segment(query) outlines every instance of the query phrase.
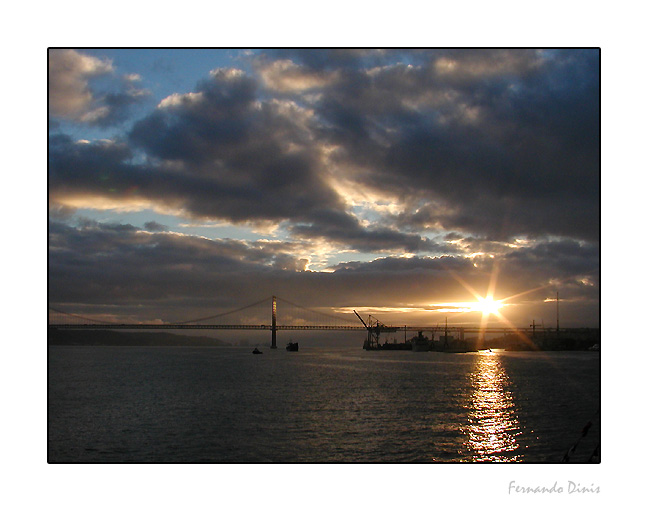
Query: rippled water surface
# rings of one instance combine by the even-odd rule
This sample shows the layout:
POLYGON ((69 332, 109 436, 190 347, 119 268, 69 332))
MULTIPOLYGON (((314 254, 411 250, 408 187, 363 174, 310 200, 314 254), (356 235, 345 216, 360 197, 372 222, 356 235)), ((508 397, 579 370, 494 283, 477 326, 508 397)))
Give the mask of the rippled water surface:
POLYGON ((236 348, 125 347, 71 347, 51 346, 49 350, 48 431, 48 462, 456 462, 460 461, 559 462, 572 445, 580 441, 570 461, 587 461, 600 441, 600 353, 587 352, 488 352, 457 354, 390 351, 368 352, 358 349, 335 349, 301 348, 298 353, 266 349, 262 355, 252 355, 250 349, 236 348), (584 439, 580 434, 589 420, 593 424, 584 439))

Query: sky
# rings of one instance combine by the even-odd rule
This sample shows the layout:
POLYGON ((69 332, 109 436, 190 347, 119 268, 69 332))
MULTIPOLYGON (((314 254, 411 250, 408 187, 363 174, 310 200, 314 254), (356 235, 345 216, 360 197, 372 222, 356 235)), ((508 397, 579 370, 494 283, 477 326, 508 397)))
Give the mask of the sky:
POLYGON ((211 315, 277 295, 301 305, 340 315, 355 309, 390 324, 451 324, 503 326, 555 325, 557 295, 562 327, 599 327, 600 318, 600 51, 596 49, 412 49, 408 50, 234 49, 214 50, 50 49, 48 53, 48 303, 53 308, 94 317, 139 322, 173 321, 211 315))

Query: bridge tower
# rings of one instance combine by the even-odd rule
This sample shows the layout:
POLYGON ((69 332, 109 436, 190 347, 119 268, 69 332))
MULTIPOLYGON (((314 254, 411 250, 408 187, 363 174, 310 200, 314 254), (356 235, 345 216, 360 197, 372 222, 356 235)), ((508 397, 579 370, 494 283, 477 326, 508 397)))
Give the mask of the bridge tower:
POLYGON ((277 349, 276 340, 276 317, 277 303, 276 296, 272 296, 272 337, 271 346, 269 346, 273 349, 277 349))

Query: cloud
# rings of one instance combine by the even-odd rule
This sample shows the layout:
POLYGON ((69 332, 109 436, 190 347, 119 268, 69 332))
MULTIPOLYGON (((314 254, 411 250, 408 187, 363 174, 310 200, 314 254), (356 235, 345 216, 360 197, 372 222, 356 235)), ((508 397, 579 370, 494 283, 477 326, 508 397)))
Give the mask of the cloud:
MULTIPOLYGON (((75 226, 50 220, 49 271, 49 305, 69 311, 83 305, 90 313, 95 308, 102 310, 109 300, 112 313, 134 315, 134 303, 141 318, 161 318, 166 321, 183 320, 205 316, 252 303, 273 294, 305 306, 334 308, 331 312, 363 307, 370 312, 380 307, 424 309, 427 323, 444 322, 444 317, 426 313, 431 305, 454 301, 472 301, 473 297, 467 286, 482 294, 486 293, 497 262, 498 282, 496 297, 501 298, 526 293, 509 301, 513 321, 522 326, 530 323, 526 306, 535 301, 536 308, 549 310, 540 317, 552 318, 553 306, 543 303, 559 289, 562 298, 580 299, 580 304, 567 301, 562 307, 564 322, 584 325, 591 321, 597 324, 598 272, 589 268, 599 260, 597 248, 568 241, 548 241, 529 248, 514 249, 497 260, 486 256, 472 259, 460 256, 399 258, 387 257, 368 262, 352 261, 339 263, 328 274, 304 271, 306 261, 299 254, 311 251, 310 242, 214 240, 170 232, 144 231, 133 225, 78 219, 75 226), (579 305, 591 305, 590 317, 576 315, 579 305)), ((385 321, 398 322, 404 317, 385 314, 385 321)), ((455 321, 472 321, 462 317, 455 321)))
POLYGON ((144 228, 149 231, 153 232, 168 231, 169 227, 161 224, 154 221, 149 221, 144 224, 144 228))
POLYGON ((289 230, 296 238, 323 239, 341 244, 343 247, 370 253, 388 251, 429 252, 446 252, 450 248, 435 243, 427 238, 414 233, 406 233, 382 226, 370 227, 363 227, 358 219, 352 215, 338 210, 322 210, 313 212, 313 222, 309 224, 297 223, 290 226, 289 230))
POLYGON ((154 113, 136 124, 130 136, 130 142, 144 149, 156 162, 138 166, 132 163, 133 154, 127 143, 105 141, 84 145, 60 137, 51 143, 51 196, 61 201, 77 201, 85 195, 96 205, 98 194, 116 202, 133 203, 152 202, 159 208, 180 211, 191 217, 209 219, 223 219, 238 223, 273 220, 291 222, 290 230, 297 236, 317 235, 362 250, 380 250, 397 248, 415 250, 426 243, 416 234, 403 234, 383 228, 373 230, 362 227, 358 220, 345 211, 345 204, 327 181, 320 148, 311 141, 315 128, 309 111, 291 102, 276 101, 260 102, 255 95, 255 83, 250 77, 232 70, 216 70, 209 79, 201 83, 197 92, 165 98, 154 113))
POLYGON ((135 86, 142 78, 136 74, 124 75, 121 81, 114 85, 117 90, 103 93, 94 90, 90 83, 93 78, 104 76, 113 77, 115 69, 110 60, 93 57, 71 49, 50 49, 48 56, 48 72, 49 116, 103 127, 113 126, 128 119, 131 106, 140 103, 149 95, 149 91, 135 86))
POLYGON ((144 231, 130 224, 106 223, 80 218, 74 226, 51 219, 49 229, 49 286, 51 304, 79 303, 96 304, 105 302, 106 298, 126 311, 134 301, 154 306, 167 300, 176 307, 196 308, 197 303, 208 309, 220 295, 222 301, 239 287, 238 279, 251 289, 242 298, 257 297, 261 289, 254 285, 256 274, 284 276, 286 272, 304 271, 306 260, 299 257, 300 244, 277 241, 246 242, 229 239, 214 240, 170 232, 144 231))
MULTIPOLYGON (((216 68, 189 93, 175 93, 161 100, 155 109, 134 124, 131 131, 111 141, 92 141, 86 145, 60 135, 50 140, 50 200, 70 207, 139 209, 148 208, 197 220, 250 224, 269 223, 298 239, 314 239, 345 249, 376 253, 459 254, 464 252, 495 251, 519 237, 545 240, 552 236, 593 242, 599 239, 599 51, 471 50, 407 51, 279 50, 252 57, 253 74, 232 68, 216 68), (441 237, 455 231, 463 245, 444 243, 441 237)), ((86 104, 84 114, 94 124, 116 123, 134 98, 123 91, 86 104)), ((86 89, 90 72, 75 73, 86 89)), ((125 77, 123 84, 138 84, 138 77, 125 77)))
POLYGON ((453 52, 454 71, 442 73, 436 68, 453 61, 449 54, 430 52, 429 62, 416 65, 396 64, 375 69, 347 70, 343 79, 324 89, 310 106, 325 126, 320 135, 336 148, 337 165, 350 170, 349 179, 356 177, 359 186, 392 193, 401 190, 406 208, 397 221, 414 228, 435 225, 447 229, 505 238, 520 233, 535 235, 554 233, 596 240, 599 234, 599 88, 597 51, 549 53, 508 51, 453 52))
POLYGON ((113 71, 112 63, 108 60, 104 60, 82 54, 74 50, 50 49, 48 55, 48 74, 49 110, 51 115, 72 119, 77 119, 90 109, 94 101, 93 94, 89 86, 89 79, 103 74, 107 74, 113 71))
MULTIPOLYGON (((283 49, 267 50, 263 54, 259 54, 253 59, 258 63, 265 63, 267 56, 270 61, 280 61, 289 60, 306 69, 313 71, 336 70, 352 70, 380 65, 400 59, 404 52, 396 50, 374 49, 349 49, 343 48, 321 49, 295 49, 283 49)), ((420 52, 416 50, 407 52, 411 56, 416 55, 420 52)))
POLYGON ((338 71, 327 72, 323 71, 314 71, 297 65, 292 61, 288 59, 284 59, 267 62, 258 62, 256 69, 260 76, 262 81, 267 88, 282 92, 291 92, 304 91, 328 86, 338 78, 338 71))

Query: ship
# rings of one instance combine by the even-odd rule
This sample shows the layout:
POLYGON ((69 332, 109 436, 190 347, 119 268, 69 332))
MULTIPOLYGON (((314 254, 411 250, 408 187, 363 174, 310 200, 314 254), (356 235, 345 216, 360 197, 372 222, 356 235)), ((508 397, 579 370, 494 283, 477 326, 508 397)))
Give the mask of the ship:
POLYGON ((252 352, 252 354, 264 354, 257 348, 255 348, 252 352))
POLYGON ((410 342, 411 346, 411 350, 414 352, 425 352, 431 350, 431 341, 427 337, 422 335, 422 331, 419 331, 416 337, 411 338, 410 342))
POLYGON ((290 341, 286 346, 286 350, 292 352, 297 352, 299 349, 299 345, 296 341, 296 343, 294 343, 290 341))
POLYGON ((411 343, 408 341, 403 342, 399 342, 395 339, 393 339, 393 342, 385 341, 384 344, 378 344, 376 349, 387 350, 411 350, 411 343))

